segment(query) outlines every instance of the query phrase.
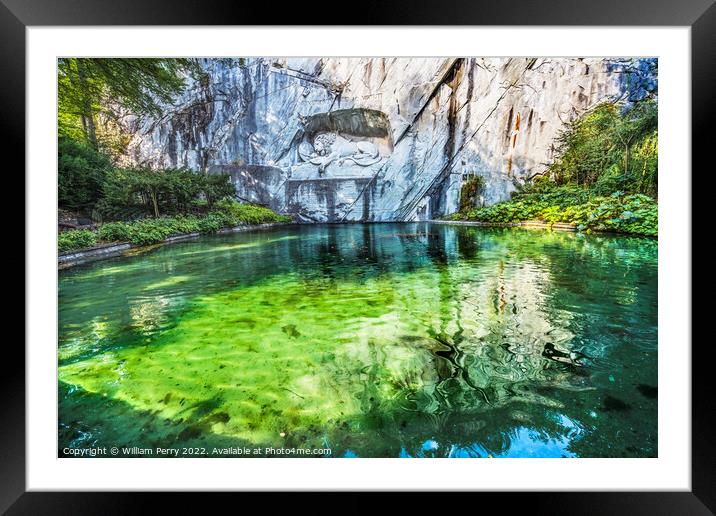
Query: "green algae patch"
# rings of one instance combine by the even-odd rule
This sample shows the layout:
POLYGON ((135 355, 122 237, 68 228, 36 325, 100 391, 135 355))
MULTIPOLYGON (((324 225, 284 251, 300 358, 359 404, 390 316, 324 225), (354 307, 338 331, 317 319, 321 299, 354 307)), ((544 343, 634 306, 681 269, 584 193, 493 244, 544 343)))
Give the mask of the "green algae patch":
MULTIPOLYGON (((280 433, 313 427, 324 428, 361 411, 361 398, 354 395, 363 389, 370 372, 364 370, 373 352, 380 350, 381 376, 393 380, 420 370, 431 360, 430 346, 438 346, 428 339, 407 349, 393 346, 401 330, 417 332, 417 325, 393 316, 397 295, 392 285, 385 281, 371 281, 365 284, 347 282, 328 287, 299 281, 296 277, 283 277, 254 287, 193 299, 183 317, 169 330, 144 344, 78 361, 60 368, 60 380, 89 391, 124 401, 140 410, 155 410, 160 417, 178 420, 199 420, 219 414, 226 414, 213 422, 212 431, 260 443, 281 444, 280 433)), ((387 381, 380 386, 383 398, 395 398, 400 390, 387 381)), ((406 291, 407 300, 415 297, 406 291)))

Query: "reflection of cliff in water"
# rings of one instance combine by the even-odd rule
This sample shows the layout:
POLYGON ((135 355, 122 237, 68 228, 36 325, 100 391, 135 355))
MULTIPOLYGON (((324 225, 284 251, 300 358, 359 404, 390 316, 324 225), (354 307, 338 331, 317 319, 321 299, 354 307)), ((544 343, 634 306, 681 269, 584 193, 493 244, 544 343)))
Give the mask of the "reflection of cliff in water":
MULTIPOLYGON (((570 314, 555 318, 542 308, 545 296, 541 289, 548 281, 548 273, 529 263, 508 271, 502 261, 481 268, 479 276, 472 281, 459 270, 442 267, 437 286, 439 297, 435 300, 420 297, 418 293, 402 292, 411 305, 432 305, 429 318, 420 321, 427 329, 426 335, 392 334, 387 339, 385 328, 372 337, 370 321, 361 333, 367 341, 359 356, 337 357, 335 367, 342 370, 335 378, 351 380, 348 372, 362 365, 368 371, 365 386, 381 386, 362 396, 362 408, 369 424, 381 427, 383 437, 393 436, 392 447, 399 446, 402 433, 423 432, 428 449, 405 451, 411 455, 434 450, 436 436, 455 447, 453 455, 465 448, 464 453, 480 455, 505 453, 522 428, 536 429, 544 441, 562 442, 580 431, 565 413, 569 411, 561 400, 550 395, 553 388, 575 393, 593 390, 581 354, 571 351, 570 314), (558 352, 560 361, 547 356, 545 349, 558 352), (476 439, 457 446, 466 435, 476 439)), ((444 247, 432 249, 437 264, 447 256, 444 247)))

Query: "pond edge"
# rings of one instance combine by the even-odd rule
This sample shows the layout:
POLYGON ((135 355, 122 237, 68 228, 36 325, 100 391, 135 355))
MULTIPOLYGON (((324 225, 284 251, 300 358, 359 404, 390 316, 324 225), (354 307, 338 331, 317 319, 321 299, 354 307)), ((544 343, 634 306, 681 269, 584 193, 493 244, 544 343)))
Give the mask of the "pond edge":
MULTIPOLYGON (((63 269, 91 261, 122 255, 128 251, 138 249, 148 249, 167 244, 189 240, 197 238, 207 233, 194 232, 192 233, 173 235, 158 243, 149 245, 139 245, 131 244, 126 242, 102 244, 81 250, 57 254, 58 268, 63 269)), ((242 225, 218 230, 215 234, 225 234, 292 225, 292 223, 277 222, 252 225, 242 225)))
POLYGON ((473 226, 492 227, 529 227, 543 229, 550 229, 558 231, 570 231, 574 232, 578 231, 578 227, 576 225, 567 223, 556 223, 550 224, 537 220, 530 220, 511 223, 500 223, 477 221, 462 221, 440 220, 429 220, 428 222, 440 224, 473 226))

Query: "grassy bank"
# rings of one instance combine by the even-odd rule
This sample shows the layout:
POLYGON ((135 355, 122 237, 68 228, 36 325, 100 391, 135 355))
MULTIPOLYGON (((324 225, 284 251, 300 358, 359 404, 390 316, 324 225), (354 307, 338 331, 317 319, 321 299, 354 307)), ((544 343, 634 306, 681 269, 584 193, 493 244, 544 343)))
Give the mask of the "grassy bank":
POLYGON ((173 235, 193 233, 214 233, 223 228, 249 224, 260 224, 274 222, 290 222, 291 218, 277 214, 271 210, 263 207, 239 203, 229 200, 218 201, 212 211, 204 215, 184 215, 151 219, 144 219, 128 222, 111 222, 103 224, 95 231, 80 229, 60 233, 58 239, 58 251, 62 253, 84 249, 105 243, 127 242, 136 245, 147 245, 160 242, 173 235))
POLYGON ((658 209, 656 199, 642 194, 627 194, 615 192, 607 196, 600 195, 588 189, 577 187, 557 187, 551 191, 542 193, 532 192, 517 194, 509 201, 486 207, 468 209, 447 217, 447 220, 479 221, 493 223, 511 223, 529 220, 539 220, 548 224, 560 222, 574 224, 581 231, 609 231, 636 235, 657 236, 658 230, 658 209))

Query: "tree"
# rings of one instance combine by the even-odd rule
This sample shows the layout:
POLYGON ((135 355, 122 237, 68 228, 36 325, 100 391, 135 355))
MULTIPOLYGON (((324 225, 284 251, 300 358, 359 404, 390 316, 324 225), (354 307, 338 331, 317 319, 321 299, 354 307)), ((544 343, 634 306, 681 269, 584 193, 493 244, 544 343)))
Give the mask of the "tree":
POLYGON ((558 157, 550 167, 550 175, 558 185, 573 184, 590 188, 595 187, 601 195, 619 190, 644 193, 655 196, 657 192, 658 155, 657 134, 657 106, 654 97, 647 98, 628 104, 605 102, 569 124, 558 138, 558 157))
POLYGON ((610 156, 614 145, 611 133, 619 117, 619 112, 616 105, 609 103, 605 103, 598 106, 590 112, 570 123, 558 138, 558 148, 559 158, 552 167, 558 184, 574 183, 587 186, 594 183, 602 172, 607 168, 610 156))
POLYGON ((98 149, 97 117, 100 113, 116 119, 118 107, 136 115, 158 115, 166 104, 171 104, 176 95, 184 90, 186 76, 200 74, 197 62, 190 59, 123 58, 59 58, 58 63, 58 123, 60 135, 77 139, 82 138, 98 149))
POLYGON ((201 192, 206 200, 209 208, 211 209, 216 201, 228 197, 233 197, 236 193, 236 189, 228 174, 206 174, 202 176, 201 183, 201 192))
POLYGON ((228 174, 207 175, 185 169, 163 169, 135 168, 133 169, 116 169, 109 172, 105 178, 103 197, 98 210, 105 220, 130 219, 149 215, 157 219, 161 216, 182 213, 188 213, 195 210, 199 200, 210 210, 216 200, 235 196, 235 188, 228 174))
POLYGON ((629 171, 631 148, 635 141, 649 132, 656 130, 658 118, 656 103, 652 100, 648 100, 636 104, 615 120, 614 125, 614 134, 624 148, 624 173, 628 175, 629 171))
POLYGON ((102 195, 103 186, 106 174, 111 169, 111 160, 107 155, 97 150, 89 144, 69 138, 61 137, 58 142, 58 202, 59 206, 75 210, 90 212, 102 195))

